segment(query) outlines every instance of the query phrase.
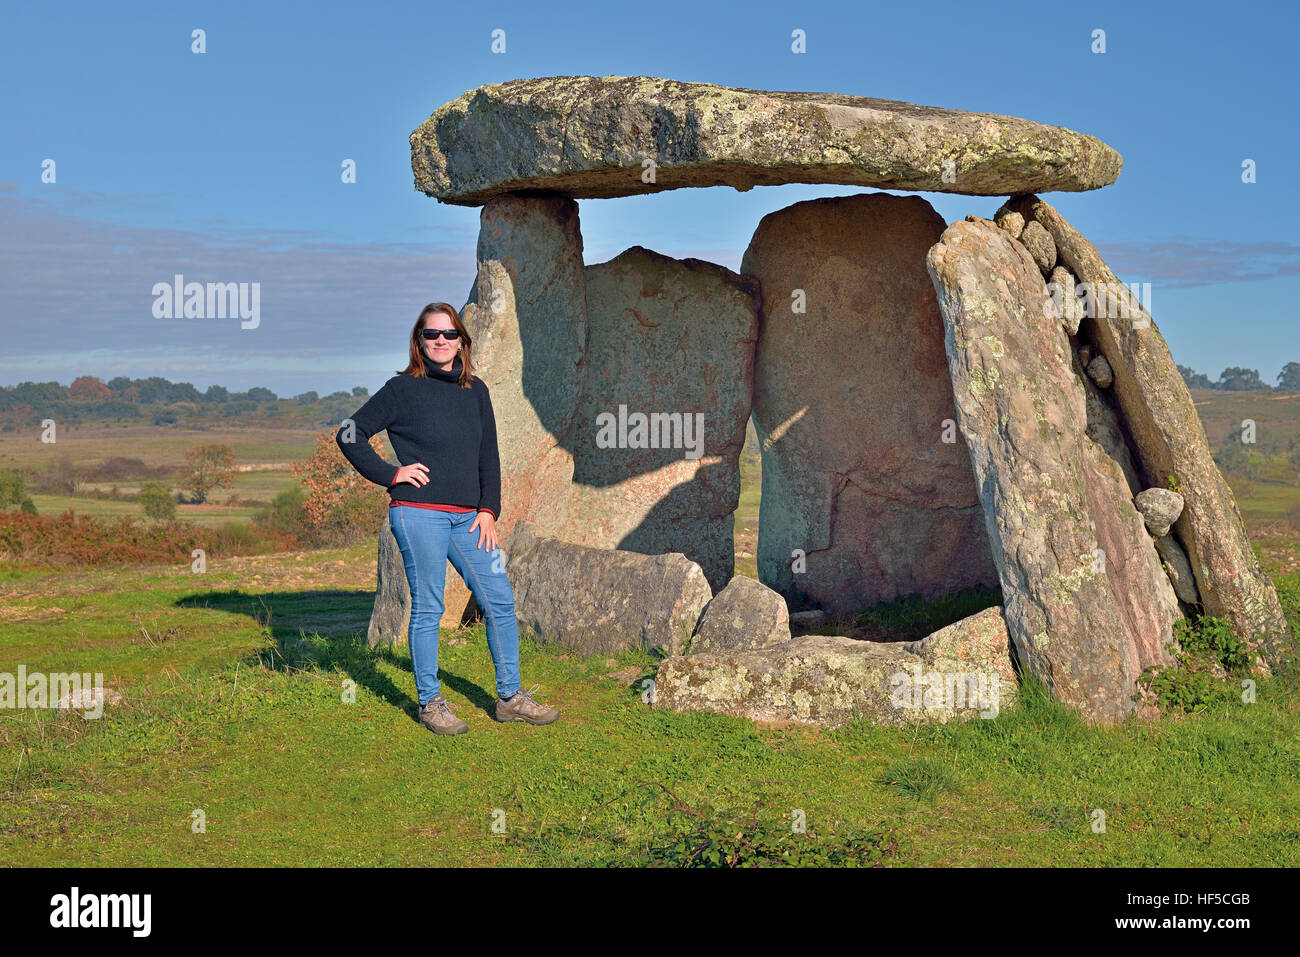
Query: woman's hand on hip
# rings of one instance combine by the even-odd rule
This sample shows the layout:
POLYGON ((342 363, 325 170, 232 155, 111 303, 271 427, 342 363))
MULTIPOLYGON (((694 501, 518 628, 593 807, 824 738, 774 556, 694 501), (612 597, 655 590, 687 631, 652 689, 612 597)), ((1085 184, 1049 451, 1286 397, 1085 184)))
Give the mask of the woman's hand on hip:
POLYGON ((426 466, 419 462, 400 467, 397 471, 393 484, 409 483, 419 487, 429 483, 428 470, 426 466))
POLYGON ((476 527, 479 531, 479 541, 477 547, 484 548, 486 543, 486 550, 490 552, 499 547, 499 542, 495 519, 491 512, 480 510, 475 520, 471 525, 469 531, 473 532, 476 527))

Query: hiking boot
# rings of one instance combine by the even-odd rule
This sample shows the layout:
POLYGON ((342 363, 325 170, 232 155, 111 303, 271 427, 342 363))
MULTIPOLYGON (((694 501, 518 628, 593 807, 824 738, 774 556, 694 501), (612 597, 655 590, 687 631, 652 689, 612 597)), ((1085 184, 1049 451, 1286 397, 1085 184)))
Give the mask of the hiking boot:
POLYGON ((460 734, 468 731, 467 723, 459 719, 450 711, 444 696, 440 693, 428 701, 424 706, 419 709, 419 721, 435 733, 442 734, 460 734))
POLYGON ((544 725, 554 722, 560 714, 557 709, 539 704, 532 699, 528 691, 520 689, 509 699, 497 699, 495 716, 497 721, 505 722, 522 720, 534 725, 544 725))

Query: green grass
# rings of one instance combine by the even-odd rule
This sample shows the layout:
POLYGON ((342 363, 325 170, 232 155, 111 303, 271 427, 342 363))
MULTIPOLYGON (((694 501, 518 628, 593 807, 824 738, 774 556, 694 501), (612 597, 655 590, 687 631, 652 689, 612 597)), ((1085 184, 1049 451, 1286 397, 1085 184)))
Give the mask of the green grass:
MULTIPOLYGON (((817 840, 869 833, 886 849, 879 862, 894 865, 1300 865, 1300 715, 1294 692, 1265 680, 1253 705, 1230 703, 1181 719, 1094 729, 1029 686, 1020 707, 991 720, 902 729, 857 724, 838 730, 759 728, 740 718, 658 711, 641 703, 641 679, 654 672, 655 658, 638 652, 593 659, 522 640, 524 682, 564 713, 553 726, 500 725, 492 721, 493 675, 482 627, 444 634, 440 654, 444 691, 471 733, 442 739, 416 723, 409 659, 404 649, 371 651, 362 640, 370 606, 371 550, 362 548, 232 560, 197 577, 184 568, 124 568, 77 574, 15 574, 1 585, 0 671, 101 671, 126 700, 96 721, 65 713, 19 709, 0 712, 0 856, 15 865, 605 864, 632 861, 672 837, 672 794, 686 806, 777 825, 801 811, 817 840), (1095 808, 1106 812, 1105 834, 1090 829, 1095 808), (205 813, 206 833, 192 832, 193 811, 205 813), (355 704, 343 700, 347 682, 356 682, 355 704), (493 834, 494 813, 506 829, 493 834)), ((1299 610, 1300 575, 1285 579, 1289 608, 1299 610)))

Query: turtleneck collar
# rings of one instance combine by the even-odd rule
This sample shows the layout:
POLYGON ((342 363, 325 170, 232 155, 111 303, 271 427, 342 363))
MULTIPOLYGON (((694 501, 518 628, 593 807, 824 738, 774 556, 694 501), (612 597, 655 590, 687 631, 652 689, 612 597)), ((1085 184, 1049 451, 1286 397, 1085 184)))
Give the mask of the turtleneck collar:
POLYGON ((424 368, 428 376, 446 381, 453 382, 459 381, 463 366, 460 355, 458 353, 453 360, 451 370, 445 372, 427 356, 422 353, 424 368))

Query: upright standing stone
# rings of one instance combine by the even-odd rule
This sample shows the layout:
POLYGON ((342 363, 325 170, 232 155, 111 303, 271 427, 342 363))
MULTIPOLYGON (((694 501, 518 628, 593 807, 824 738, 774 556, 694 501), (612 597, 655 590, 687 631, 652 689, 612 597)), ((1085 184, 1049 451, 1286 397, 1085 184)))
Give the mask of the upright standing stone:
POLYGON ((1045 681, 1056 696, 1094 720, 1119 721, 1135 710, 1136 680, 1147 665, 1171 663, 1165 644, 1172 640, 1172 623, 1180 617, 1177 600, 1131 497, 1122 468, 1086 435, 1085 387, 1074 372, 1069 342, 1060 323, 1044 314, 1044 279, 1032 255, 1006 232, 986 222, 955 222, 926 257, 944 317, 945 339, 960 425, 968 443, 1004 595, 1004 616, 1022 666, 1045 681))
POLYGON ((1186 503, 1172 531, 1185 548, 1206 615, 1225 617, 1236 632, 1251 641, 1269 666, 1278 664, 1291 638, 1272 582, 1262 571, 1250 545, 1239 510, 1212 457, 1205 434, 1186 385, 1154 320, 1107 266, 1093 246, 1047 203, 1032 195, 1017 198, 1007 204, 1040 224, 1052 235, 1061 259, 1082 283, 1091 284, 1098 306, 1082 323, 1081 330, 1106 358, 1114 380, 1111 386, 1131 436, 1146 485, 1163 488, 1173 476, 1186 503))
POLYGON ((977 584, 994 585, 997 579, 965 440, 957 431, 951 381, 943 347, 943 323, 923 259, 943 231, 944 222, 923 198, 872 194, 801 202, 763 218, 745 254, 741 271, 761 280, 763 305, 755 373, 754 417, 762 449, 762 493, 757 555, 759 580, 786 597, 794 610, 816 605, 835 612, 851 612, 909 592, 932 598, 977 584), (792 570, 792 553, 806 555, 806 571, 792 570))
POLYGON ((703 569, 712 589, 719 592, 732 577, 734 566, 734 512, 739 502, 739 457, 750 412, 758 301, 757 283, 723 267, 695 259, 676 260, 638 246, 586 270, 588 333, 583 365, 584 379, 568 442, 574 458, 573 482, 566 525, 554 534, 567 542, 653 554, 680 552, 703 569))
POLYGON ((585 278, 577 203, 568 198, 506 195, 492 200, 482 210, 478 249, 478 276, 463 318, 472 337, 475 372, 489 386, 496 422, 501 465, 502 511, 497 528, 504 542, 517 519, 529 519, 540 534, 549 534, 564 525, 573 470, 572 454, 562 443, 572 421, 578 397, 583 346, 586 336, 585 278))

